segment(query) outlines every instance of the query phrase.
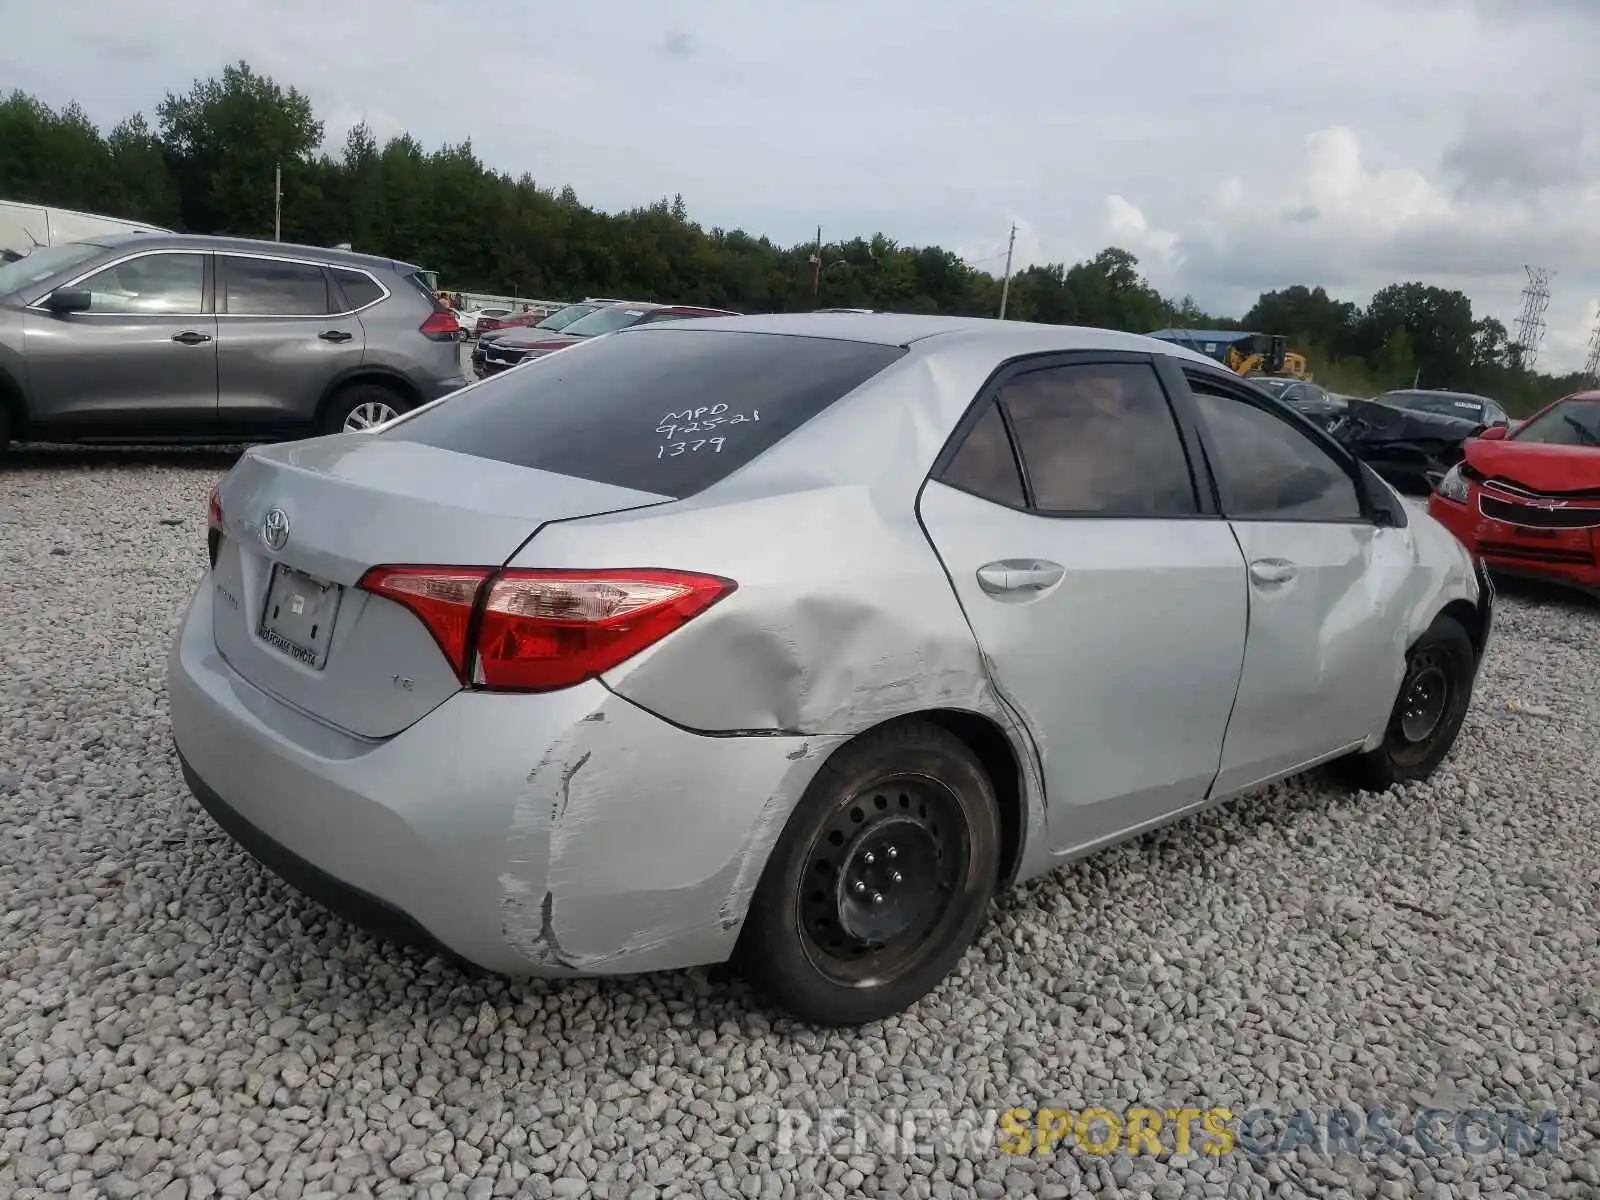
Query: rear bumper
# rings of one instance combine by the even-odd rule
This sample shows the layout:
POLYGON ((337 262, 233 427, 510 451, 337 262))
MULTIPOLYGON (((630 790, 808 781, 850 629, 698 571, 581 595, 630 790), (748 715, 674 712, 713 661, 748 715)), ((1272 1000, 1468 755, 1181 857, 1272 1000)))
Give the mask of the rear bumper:
POLYGON ((570 975, 628 973, 721 961, 730 955, 767 854, 821 759, 796 737, 701 737, 661 721, 593 682, 550 695, 457 694, 406 730, 382 742, 354 738, 283 704, 240 677, 214 649, 209 578, 194 599, 169 657, 169 698, 174 738, 190 787, 218 824, 273 871, 308 895, 365 928, 508 974, 570 975))
POLYGON ((1464 504, 1444 499, 1436 493, 1429 498, 1428 509, 1430 515, 1448 528, 1487 569, 1501 574, 1557 582, 1592 592, 1600 588, 1600 544, 1591 530, 1555 531, 1533 531, 1482 516, 1474 508, 1475 491, 1464 504))

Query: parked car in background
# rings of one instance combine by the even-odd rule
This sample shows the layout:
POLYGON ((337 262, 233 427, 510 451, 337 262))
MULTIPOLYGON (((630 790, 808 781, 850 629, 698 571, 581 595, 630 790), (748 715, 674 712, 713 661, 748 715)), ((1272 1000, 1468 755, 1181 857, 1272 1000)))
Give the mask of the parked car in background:
POLYGON ((1408 411, 1455 417, 1481 426, 1508 426, 1511 418, 1495 400, 1477 394, 1425 389, 1404 389, 1386 392, 1376 398, 1378 402, 1408 411))
POLYGON ((346 252, 250 240, 165 234, 133 234, 44 248, 0 267, 0 447, 9 440, 242 441, 369 428, 463 385, 456 317, 436 300, 425 273, 411 264, 346 252))
POLYGON ((1111 331, 938 317, 801 314, 642 323, 501 375, 362 437, 249 450, 215 491, 210 562, 171 650, 167 692, 176 746, 189 787, 224 829, 297 885, 349 916, 511 974, 625 974, 733 959, 777 1002, 813 1023, 854 1024, 893 1015, 938 985, 969 947, 997 890, 1315 764, 1336 759, 1374 789, 1431 775, 1457 739, 1492 622, 1492 592, 1459 542, 1309 424, 1218 364, 1170 343, 1111 331))
POLYGON ((1346 408, 1346 402, 1315 383, 1290 377, 1250 376, 1250 380, 1287 405, 1325 427, 1346 408))
POLYGON ((608 302, 581 302, 562 307, 553 312, 538 311, 516 314, 498 321, 495 328, 487 330, 480 334, 480 340, 494 341, 514 330, 534 328, 553 333, 561 331, 577 320, 604 306, 608 302))
POLYGON ((619 302, 605 305, 573 322, 556 334, 536 329, 510 332, 481 347, 482 353, 473 355, 473 371, 481 378, 570 346, 587 338, 616 331, 636 325, 693 318, 737 315, 725 310, 695 306, 619 302))
POLYGON ((457 311, 458 319, 467 338, 479 337, 484 330, 497 328, 500 320, 514 315, 514 310, 506 307, 491 306, 478 309, 457 311))
POLYGON ((1494 426, 1466 444, 1464 458, 1445 475, 1429 502, 1429 511, 1495 571, 1535 576, 1600 593, 1600 390, 1571 395, 1543 409, 1511 432, 1494 426))

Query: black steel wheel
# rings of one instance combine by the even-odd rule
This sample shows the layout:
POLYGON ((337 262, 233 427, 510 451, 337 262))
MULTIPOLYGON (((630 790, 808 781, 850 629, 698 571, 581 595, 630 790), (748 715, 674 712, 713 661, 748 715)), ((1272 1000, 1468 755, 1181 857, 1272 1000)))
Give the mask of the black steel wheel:
POLYGON ((1378 792, 1396 784, 1425 778, 1432 773, 1453 747, 1470 702, 1477 666, 1476 653, 1468 635, 1456 620, 1440 615, 1409 651, 1403 676, 1382 744, 1372 751, 1351 756, 1347 764, 1353 783, 1378 792))
POLYGON ((954 735, 928 721, 910 720, 886 725, 841 748, 818 773, 786 827, 766 867, 741 934, 737 957, 747 974, 773 998, 805 1021, 826 1025, 860 1024, 899 1012, 939 983, 971 942, 994 890, 999 854, 998 810, 993 786, 972 751, 954 735))

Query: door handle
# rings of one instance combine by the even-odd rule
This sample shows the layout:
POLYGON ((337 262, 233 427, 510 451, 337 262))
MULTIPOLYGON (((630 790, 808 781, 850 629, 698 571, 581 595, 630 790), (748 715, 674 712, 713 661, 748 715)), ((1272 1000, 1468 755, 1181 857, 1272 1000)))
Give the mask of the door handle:
POLYGON ((1248 572, 1254 582, 1264 585, 1273 585, 1285 583, 1295 578, 1298 570, 1295 564, 1283 559, 1271 558, 1251 561, 1248 572))
POLYGON ((353 339, 353 334, 345 331, 336 330, 326 330, 318 335, 319 339, 334 343, 341 343, 349 341, 353 339))
POLYGON ((212 341, 211 335, 193 330, 186 330, 172 336, 171 341, 186 345, 198 345, 212 341))
POLYGON ((1023 598, 1046 591, 1062 579, 1065 569, 1062 565, 1047 560, 1033 559, 1011 559, 988 563, 977 570, 978 582, 983 591, 992 596, 1002 596, 1023 598))

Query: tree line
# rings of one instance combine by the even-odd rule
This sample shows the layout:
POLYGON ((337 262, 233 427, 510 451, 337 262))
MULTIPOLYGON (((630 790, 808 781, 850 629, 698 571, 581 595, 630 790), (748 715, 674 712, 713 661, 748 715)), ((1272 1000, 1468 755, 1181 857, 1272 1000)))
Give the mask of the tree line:
MULTIPOLYGON (((802 311, 831 306, 989 316, 1000 308, 1001 280, 940 246, 903 246, 881 233, 825 245, 816 264, 813 244, 783 246, 737 229, 705 228, 692 220, 681 195, 612 214, 584 206, 572 189, 491 169, 477 158, 469 141, 430 150, 405 133, 380 144, 365 124, 350 130, 337 154, 324 149, 324 127, 307 97, 240 62, 161 100, 151 121, 136 113, 104 133, 75 102, 58 111, 19 90, 0 100, 0 198, 101 212, 190 232, 271 238, 274 226, 274 170, 282 171, 282 239, 321 247, 341 244, 423 265, 453 289, 542 298, 621 294, 754 312, 802 311)), ((1583 385, 1579 375, 1556 377, 1526 370, 1501 321, 1474 315, 1467 295, 1415 281, 1383 287, 1365 307, 1331 298, 1322 287, 1307 285, 1268 292, 1240 319, 1207 314, 1190 298, 1169 299, 1148 282, 1131 252, 1110 246, 1085 261, 1030 266, 1012 277, 1007 317, 1145 332, 1169 326, 1242 329, 1286 335, 1327 387, 1364 396, 1410 384, 1484 392, 1520 414, 1583 385)))

